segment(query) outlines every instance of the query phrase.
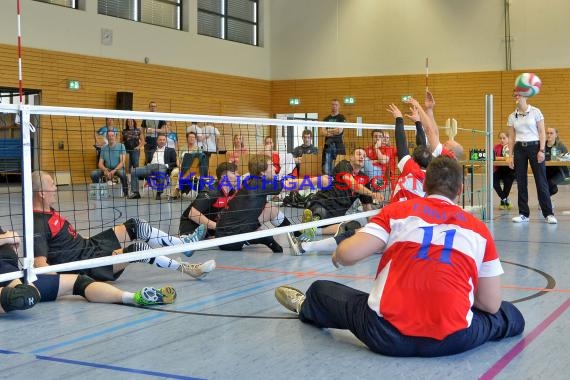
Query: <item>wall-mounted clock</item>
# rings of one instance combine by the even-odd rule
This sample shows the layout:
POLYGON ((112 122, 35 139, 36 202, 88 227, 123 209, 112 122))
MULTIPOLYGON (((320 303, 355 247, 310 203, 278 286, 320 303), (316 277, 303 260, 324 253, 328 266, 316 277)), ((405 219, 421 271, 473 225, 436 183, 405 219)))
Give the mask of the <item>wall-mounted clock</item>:
POLYGON ((104 45, 108 46, 112 45, 113 41, 113 31, 110 29, 102 28, 101 31, 101 44, 104 45))

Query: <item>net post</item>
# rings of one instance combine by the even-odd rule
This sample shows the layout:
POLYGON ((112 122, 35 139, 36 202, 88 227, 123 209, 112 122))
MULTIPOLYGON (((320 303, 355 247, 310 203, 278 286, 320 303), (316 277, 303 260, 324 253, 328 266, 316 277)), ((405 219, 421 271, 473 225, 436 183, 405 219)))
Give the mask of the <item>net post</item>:
POLYGON ((485 94, 485 113, 486 129, 485 148, 487 153, 486 166, 486 184, 485 207, 487 211, 482 219, 485 221, 493 220, 493 203, 492 199, 493 183, 493 144, 493 94, 485 94))
POLYGON ((33 271, 34 256, 33 247, 33 203, 32 180, 31 176, 32 172, 31 161, 32 154, 31 143, 31 133, 35 132, 35 128, 30 121, 30 107, 21 104, 19 108, 21 133, 22 153, 22 194, 23 216, 23 242, 24 259, 23 266, 25 283, 30 283, 38 279, 33 271))

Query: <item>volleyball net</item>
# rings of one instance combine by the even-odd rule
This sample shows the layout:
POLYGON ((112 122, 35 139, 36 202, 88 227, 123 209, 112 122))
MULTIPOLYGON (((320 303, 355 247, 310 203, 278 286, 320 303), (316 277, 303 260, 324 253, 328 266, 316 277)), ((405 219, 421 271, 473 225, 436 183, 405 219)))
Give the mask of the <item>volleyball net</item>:
MULTIPOLYGON (((20 250, 22 271, 0 275, 0 281, 43 273, 76 270, 204 249, 213 249, 220 245, 278 235, 355 219, 364 219, 375 214, 382 203, 376 202, 375 210, 365 212, 357 200, 344 215, 323 220, 303 221, 304 209, 317 191, 326 191, 331 182, 309 180, 324 175, 322 149, 325 138, 321 129, 337 125, 313 120, 234 117, 37 106, 19 106, 0 104, 1 129, 18 130, 18 134, 0 135, 1 182, 0 188, 0 227, 17 232, 23 237, 20 250), (291 178, 303 179, 302 184, 286 188, 281 194, 267 195, 267 205, 262 212, 258 206, 238 211, 259 214, 260 228, 243 233, 175 246, 146 250, 33 269, 34 238, 32 171, 41 171, 50 175, 56 186, 54 208, 85 238, 93 236, 133 218, 145 219, 154 227, 176 237, 182 233, 181 218, 192 219, 190 206, 201 191, 215 189, 223 183, 230 184, 237 190, 257 173, 250 173, 250 164, 259 155, 266 156, 273 168, 272 177, 260 182, 268 185, 291 178), (125 163, 115 172, 114 150, 120 144, 124 145, 125 163), (175 150, 174 165, 166 152, 157 155, 155 148, 164 145, 175 150), (218 168, 232 169, 236 177, 233 182, 221 175, 218 168), (276 227, 275 219, 284 215, 292 222, 290 226, 276 227)), ((338 150, 333 164, 352 159, 354 151, 362 148, 371 161, 365 176, 357 181, 368 185, 373 192, 381 193, 387 203, 399 176, 393 124, 342 123, 345 152, 338 150)), ((475 210, 484 220, 485 198, 489 193, 490 183, 482 180, 488 173, 479 166, 469 177, 462 204, 475 210)), ((406 126, 405 131, 411 153, 415 145, 416 126, 406 126)), ((468 153, 477 147, 463 144, 468 153)))

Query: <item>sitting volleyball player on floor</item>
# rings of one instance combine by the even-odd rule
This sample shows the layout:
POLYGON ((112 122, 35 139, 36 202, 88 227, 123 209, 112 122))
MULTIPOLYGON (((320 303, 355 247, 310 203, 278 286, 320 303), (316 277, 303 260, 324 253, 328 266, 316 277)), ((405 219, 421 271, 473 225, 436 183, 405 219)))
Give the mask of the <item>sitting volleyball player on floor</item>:
MULTIPOLYGON (((201 187, 196 198, 185 210, 180 219, 179 234, 191 234, 202 224, 207 226, 206 238, 215 237, 215 232, 220 213, 227 207, 229 202, 235 195, 239 186, 238 181, 241 177, 239 176, 237 164, 228 162, 222 162, 216 169, 217 180, 212 183, 200 183, 201 187)), ((268 201, 259 217, 260 223, 266 221, 270 221, 276 226, 288 225, 289 221, 279 212, 279 208, 271 205, 268 201)))
POLYGON ((375 280, 370 294, 330 281, 315 281, 304 294, 291 286, 282 286, 276 289, 275 296, 281 304, 298 315, 300 320, 320 328, 348 329, 373 352, 391 356, 414 356, 431 357, 456 354, 472 349, 492 340, 498 340, 522 334, 525 324, 523 316, 513 304, 501 300, 501 275, 503 271, 493 238, 485 224, 453 203, 463 191, 463 170, 456 160, 443 156, 433 159, 427 170, 425 182, 426 197, 386 205, 365 227, 339 245, 332 257, 333 264, 338 267, 351 265, 382 251, 375 280))
MULTIPOLYGON (((220 213, 216 228, 216 238, 257 231, 261 225, 259 218, 260 214, 266 210, 267 196, 277 195, 282 191, 301 189, 305 186, 317 187, 326 187, 330 185, 328 176, 297 179, 290 177, 285 177, 280 180, 274 177, 274 170, 271 158, 264 155, 254 155, 249 158, 248 167, 250 173, 233 198, 229 200, 227 207, 220 213)), ((245 241, 221 245, 220 250, 238 251, 242 249, 244 245, 257 244, 263 244, 267 246, 274 252, 279 253, 283 252, 283 248, 277 243, 273 237, 266 237, 245 241)), ((272 217, 270 222, 278 228, 292 224, 279 210, 277 217, 272 217)))
MULTIPOLYGON (((366 155, 365 150, 361 148, 356 148, 348 160, 343 160, 336 165, 333 170, 332 186, 318 191, 310 201, 308 207, 314 219, 326 219, 345 215, 355 201, 359 199, 363 206, 364 211, 372 210, 373 200, 383 201, 383 195, 379 192, 373 192, 370 188, 370 179, 363 173, 364 162, 366 155)), ((351 221, 347 223, 330 225, 325 227, 316 229, 316 235, 329 234, 335 234, 337 236, 346 230, 354 230, 360 227, 360 223, 356 221, 351 221)), ((312 239, 305 234, 297 238, 289 234, 289 238, 293 255, 301 255, 305 251, 301 246, 303 241, 312 239)), ((325 248, 325 251, 330 250, 325 248)))
MULTIPOLYGON (((115 226, 87 239, 82 237, 67 220, 53 208, 57 200, 57 188, 52 178, 48 173, 41 171, 34 171, 32 175, 34 218, 34 251, 35 255, 34 266, 39 267, 107 256, 199 241, 204 236, 206 227, 202 226, 196 230, 194 234, 177 237, 171 236, 164 232, 152 227, 146 220, 131 218, 123 224, 115 226), (135 240, 139 240, 123 248, 121 243, 129 243, 135 240)), ((215 260, 210 260, 202 264, 193 264, 176 261, 163 255, 138 261, 150 264, 163 269, 174 270, 185 273, 194 278, 202 278, 208 273, 215 269, 215 260)), ((100 281, 111 281, 117 279, 129 263, 122 263, 86 269, 78 271, 100 281)))
MULTIPOLYGON (((85 275, 71 274, 40 274, 32 284, 25 284, 19 279, 0 282, 0 314, 16 310, 25 310, 34 306, 39 302, 50 302, 64 296, 77 295, 81 296, 90 302, 103 303, 118 303, 140 305, 152 305, 173 303, 176 298, 176 293, 173 287, 169 286, 161 288, 146 287, 134 293, 124 291, 104 282, 97 282, 85 275)), ((0 274, 9 273, 19 271, 19 267, 17 250, 20 244, 20 238, 18 234, 12 231, 6 231, 0 226, 0 274)))

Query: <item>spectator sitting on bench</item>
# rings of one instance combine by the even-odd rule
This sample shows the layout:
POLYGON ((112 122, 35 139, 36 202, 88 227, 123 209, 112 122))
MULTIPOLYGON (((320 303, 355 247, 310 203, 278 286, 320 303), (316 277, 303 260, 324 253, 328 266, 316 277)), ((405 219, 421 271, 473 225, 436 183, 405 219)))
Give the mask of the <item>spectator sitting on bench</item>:
POLYGON ((128 196, 128 185, 124 167, 125 165, 126 149, 122 143, 117 142, 117 132, 114 128, 107 131, 107 136, 108 144, 102 147, 98 164, 98 169, 93 170, 91 173, 91 178, 93 183, 99 183, 102 176, 106 177, 108 181, 111 181, 115 175, 119 177, 122 187, 124 197, 128 196))
POLYGON ((197 143, 197 136, 195 132, 186 132, 187 142, 187 146, 185 150, 180 150, 178 155, 177 168, 172 169, 170 176, 171 185, 175 187, 171 195, 172 200, 180 198, 180 192, 179 181, 180 171, 182 171, 182 175, 188 175, 187 171, 189 170, 191 165, 196 159, 199 161, 200 175, 204 177, 208 175, 208 170, 206 156, 197 143), (190 155, 186 162, 191 164, 187 168, 183 164, 185 155, 190 155))
POLYGON ((164 182, 166 175, 170 173, 173 169, 177 167, 177 159, 175 149, 166 146, 167 140, 165 133, 159 133, 157 137, 157 146, 151 153, 151 162, 143 167, 135 168, 131 171, 131 190, 132 194, 127 198, 132 199, 139 199, 141 198, 138 187, 138 182, 139 178, 146 177, 152 175, 153 177, 154 183, 157 187, 156 200, 161 200, 162 188, 165 187, 164 182))

